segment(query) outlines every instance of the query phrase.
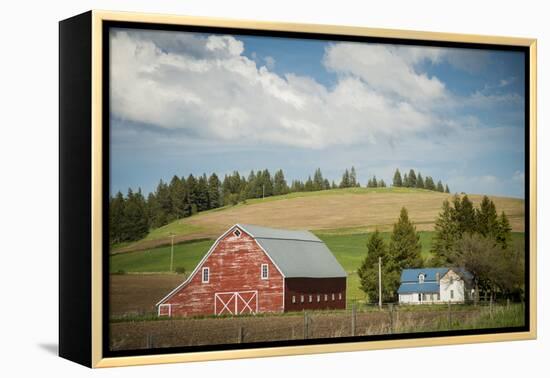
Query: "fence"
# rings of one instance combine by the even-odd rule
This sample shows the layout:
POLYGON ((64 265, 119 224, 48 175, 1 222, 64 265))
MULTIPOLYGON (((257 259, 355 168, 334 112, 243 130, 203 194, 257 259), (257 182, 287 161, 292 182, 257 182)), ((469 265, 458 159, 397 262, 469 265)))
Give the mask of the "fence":
POLYGON ((332 311, 305 311, 296 313, 274 314, 260 314, 256 316, 227 317, 221 318, 212 317, 199 319, 187 318, 165 320, 122 322, 112 323, 110 327, 112 349, 116 350, 214 344, 224 344, 342 337, 436 331, 509 325, 523 325, 524 304, 513 304, 509 302, 494 303, 489 301, 476 304, 412 305, 405 306, 394 303, 384 303, 381 309, 375 304, 355 302, 350 304, 346 310, 332 311), (508 323, 502 323, 502 319, 507 319, 508 323))

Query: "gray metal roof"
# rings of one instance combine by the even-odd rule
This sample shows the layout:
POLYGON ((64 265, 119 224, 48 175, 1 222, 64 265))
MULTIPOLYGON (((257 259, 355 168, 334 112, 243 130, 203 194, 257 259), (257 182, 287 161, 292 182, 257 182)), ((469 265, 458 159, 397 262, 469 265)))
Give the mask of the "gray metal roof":
POLYGON ((236 225, 252 236, 265 251, 281 271, 285 277, 294 278, 316 278, 345 277, 347 276, 345 271, 325 244, 318 238, 309 231, 299 231, 275 229, 251 225, 244 225, 240 224, 236 225))

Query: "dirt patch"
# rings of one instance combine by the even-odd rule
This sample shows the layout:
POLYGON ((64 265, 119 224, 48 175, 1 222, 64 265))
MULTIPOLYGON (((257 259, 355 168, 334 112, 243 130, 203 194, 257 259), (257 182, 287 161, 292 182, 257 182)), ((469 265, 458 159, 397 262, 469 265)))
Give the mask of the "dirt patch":
POLYGON ((111 317, 117 317, 127 315, 142 315, 150 313, 156 313, 155 304, 174 288, 185 280, 185 275, 167 274, 128 274, 124 275, 110 275, 110 309, 111 317))

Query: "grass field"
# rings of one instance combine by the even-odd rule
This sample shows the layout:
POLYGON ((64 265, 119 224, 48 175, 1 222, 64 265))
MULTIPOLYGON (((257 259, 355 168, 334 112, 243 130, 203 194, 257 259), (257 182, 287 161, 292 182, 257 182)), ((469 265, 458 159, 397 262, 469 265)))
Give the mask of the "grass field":
MULTIPOLYGON (((406 207, 409 211, 409 215, 420 231, 433 231, 434 222, 441 208, 443 200, 452 197, 448 194, 419 189, 397 188, 353 188, 312 192, 294 193, 286 195, 251 200, 237 205, 203 212, 188 218, 181 219, 153 231, 142 240, 115 247, 111 252, 116 253, 150 249, 158 246, 171 244, 170 234, 174 232, 176 242, 206 238, 215 239, 234 223, 253 224, 278 228, 316 230, 325 234, 344 231, 350 234, 356 234, 377 228, 387 232, 398 217, 401 207, 406 207)), ((520 199, 500 197, 490 197, 496 204, 498 212, 505 211, 509 218, 514 231, 523 232, 524 218, 524 201, 520 199)), ((476 205, 481 201, 482 195, 468 195, 476 205)))

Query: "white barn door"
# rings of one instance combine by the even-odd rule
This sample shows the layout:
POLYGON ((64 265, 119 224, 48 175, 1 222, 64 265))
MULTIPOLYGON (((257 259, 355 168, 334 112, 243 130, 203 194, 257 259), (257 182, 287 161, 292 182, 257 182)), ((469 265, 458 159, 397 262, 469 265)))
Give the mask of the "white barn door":
POLYGON ((228 315, 253 314, 258 312, 258 291, 241 291, 239 292, 225 292, 215 293, 214 298, 214 311, 215 315, 228 315))

